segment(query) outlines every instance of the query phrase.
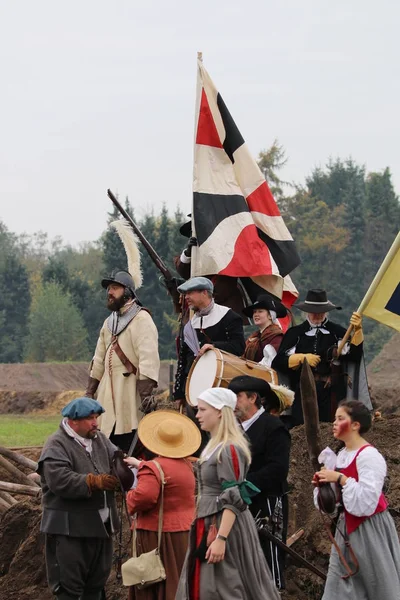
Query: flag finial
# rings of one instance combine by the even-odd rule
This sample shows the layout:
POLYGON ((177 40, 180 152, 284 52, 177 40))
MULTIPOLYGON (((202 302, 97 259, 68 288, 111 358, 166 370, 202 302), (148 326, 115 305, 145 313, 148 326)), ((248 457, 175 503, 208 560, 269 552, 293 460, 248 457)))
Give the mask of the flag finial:
POLYGON ((197 51, 197 56, 198 60, 202 61, 203 57, 202 53, 200 50, 198 53, 197 51))

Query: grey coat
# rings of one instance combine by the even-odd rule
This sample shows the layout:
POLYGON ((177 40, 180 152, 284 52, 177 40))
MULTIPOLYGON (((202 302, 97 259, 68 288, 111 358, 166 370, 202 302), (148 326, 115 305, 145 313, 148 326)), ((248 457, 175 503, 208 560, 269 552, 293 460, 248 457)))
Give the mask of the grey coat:
POLYGON ((94 491, 91 495, 86 482, 86 474, 91 473, 111 473, 111 463, 116 447, 110 442, 106 436, 99 432, 93 442, 91 455, 77 441, 70 437, 61 425, 58 431, 49 437, 42 451, 38 464, 38 472, 41 476, 43 512, 41 526, 41 531, 47 534, 56 534, 74 537, 86 537, 107 538, 108 534, 102 520, 99 511, 107 506, 110 510, 111 531, 118 529, 118 520, 115 501, 113 492, 94 491))
MULTIPOLYGON (((265 600, 279 600, 280 596, 276 589, 260 545, 255 524, 247 505, 242 499, 238 486, 222 491, 222 483, 234 481, 241 483, 245 478, 248 468, 245 457, 241 450, 235 446, 239 465, 239 476, 236 480, 230 445, 223 449, 219 460, 217 460, 218 450, 206 461, 200 464, 198 469, 199 487, 199 498, 197 510, 197 518, 205 518, 206 531, 212 520, 212 515, 216 515, 218 528, 224 509, 229 509, 237 515, 227 541, 225 559, 219 563, 213 564, 201 563, 200 580, 200 600, 253 600, 259 598, 265 600)), ((194 566, 194 552, 196 548, 196 520, 191 529, 189 545, 175 600, 189 600, 191 580, 194 566)))

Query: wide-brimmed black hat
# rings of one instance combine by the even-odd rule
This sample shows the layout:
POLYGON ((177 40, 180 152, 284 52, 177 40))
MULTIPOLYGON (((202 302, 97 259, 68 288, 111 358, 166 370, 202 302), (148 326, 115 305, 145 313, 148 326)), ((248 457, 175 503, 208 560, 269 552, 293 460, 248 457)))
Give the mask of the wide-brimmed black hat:
POLYGON ((343 308, 341 306, 337 306, 328 300, 326 291, 322 289, 312 289, 307 292, 305 301, 294 304, 293 306, 307 313, 313 313, 315 314, 329 312, 335 309, 340 310, 343 308))
MULTIPOLYGON (((179 230, 182 236, 183 235, 185 237, 190 238, 192 233, 192 224, 191 220, 182 225, 179 230)), ((191 213, 186 216, 191 217, 191 213)))
POLYGON ((259 394, 260 397, 265 400, 266 405, 276 408, 281 412, 287 409, 292 405, 294 398, 294 392, 282 385, 270 383, 261 378, 244 375, 235 377, 232 379, 228 386, 230 390, 237 394, 241 392, 253 392, 259 394))
POLYGON ((269 311, 275 311, 278 318, 284 318, 287 314, 287 310, 283 304, 280 301, 273 298, 267 294, 265 294, 258 297, 255 303, 245 308, 242 312, 247 316, 251 318, 255 309, 265 309, 269 311))
POLYGON ((251 392, 255 392, 259 394, 262 398, 266 398, 270 393, 273 393, 270 386, 268 382, 264 380, 259 378, 246 375, 242 375, 233 378, 229 384, 227 388, 237 394, 242 391, 251 392))

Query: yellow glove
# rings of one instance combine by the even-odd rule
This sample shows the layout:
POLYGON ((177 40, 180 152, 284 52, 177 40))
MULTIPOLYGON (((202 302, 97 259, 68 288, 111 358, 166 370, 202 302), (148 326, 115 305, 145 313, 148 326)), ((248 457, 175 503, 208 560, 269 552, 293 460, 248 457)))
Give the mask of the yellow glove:
POLYGON ((305 354, 301 353, 296 353, 298 354, 293 354, 289 356, 288 366, 293 369, 299 367, 303 362, 306 358, 311 367, 315 367, 321 362, 321 356, 310 353, 305 354))
POLYGON ((362 318, 360 314, 354 311, 350 319, 350 323, 354 328, 354 332, 353 336, 351 340, 351 344, 357 346, 362 343, 364 339, 362 327, 362 318))

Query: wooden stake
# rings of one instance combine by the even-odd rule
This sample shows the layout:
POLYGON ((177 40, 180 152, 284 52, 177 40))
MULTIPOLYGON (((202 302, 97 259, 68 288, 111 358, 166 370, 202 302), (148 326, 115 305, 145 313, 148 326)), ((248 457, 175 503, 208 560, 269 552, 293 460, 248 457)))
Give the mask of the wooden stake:
POLYGON ((33 496, 38 497, 41 493, 41 488, 32 486, 18 484, 0 481, 0 490, 13 493, 33 496))
POLYGON ((10 505, 17 504, 18 502, 12 495, 5 491, 0 491, 0 499, 2 499, 10 505))
POLYGON ((0 446, 0 454, 29 469, 36 472, 38 466, 37 462, 30 459, 21 454, 17 453, 6 447, 0 446))
POLYGON ((286 543, 289 548, 305 534, 305 530, 301 528, 301 529, 298 530, 288 538, 286 543))
POLYGON ((2 513, 9 509, 11 506, 12 505, 8 503, 0 497, 0 513, 2 513))
POLYGON ((16 467, 7 459, 0 455, 0 466, 6 469, 9 473, 13 475, 17 482, 27 485, 32 486, 32 481, 21 471, 16 467))

